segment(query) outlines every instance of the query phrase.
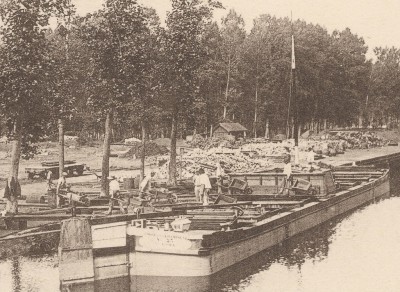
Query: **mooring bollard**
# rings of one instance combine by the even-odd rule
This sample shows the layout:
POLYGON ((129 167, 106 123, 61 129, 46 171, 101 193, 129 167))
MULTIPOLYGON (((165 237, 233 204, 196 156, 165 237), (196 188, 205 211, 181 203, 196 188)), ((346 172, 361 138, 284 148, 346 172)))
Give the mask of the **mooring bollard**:
POLYGON ((61 286, 68 284, 87 282, 94 282, 94 276, 93 251, 92 241, 91 226, 89 220, 90 219, 73 217, 73 218, 62 221, 59 248, 59 264, 60 282, 61 286))

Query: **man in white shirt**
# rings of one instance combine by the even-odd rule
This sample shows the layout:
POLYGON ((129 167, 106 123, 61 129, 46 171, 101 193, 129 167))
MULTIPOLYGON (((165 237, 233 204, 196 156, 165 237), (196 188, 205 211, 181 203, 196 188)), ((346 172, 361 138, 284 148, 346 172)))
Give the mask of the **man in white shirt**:
POLYGON ((63 172, 59 178, 57 182, 56 191, 56 198, 57 202, 56 203, 57 207, 59 207, 63 204, 64 198, 61 198, 59 195, 63 192, 67 191, 67 186, 66 179, 67 173, 65 172, 63 172))
POLYGON ((50 170, 48 170, 46 176, 47 183, 48 187, 48 190, 52 189, 53 185, 52 178, 53 180, 53 172, 50 170))
POLYGON ((196 170, 196 172, 194 176, 194 188, 196 200, 201 203, 202 201, 202 195, 204 192, 204 185, 200 185, 200 174, 198 170, 196 170))
POLYGON ((285 176, 283 179, 282 185, 282 189, 279 192, 279 194, 283 194, 284 192, 287 196, 289 193, 289 188, 291 184, 292 178, 292 169, 290 152, 288 148, 286 148, 287 153, 285 154, 284 161, 283 174, 284 172, 285 176))
POLYGON ((60 192, 61 191, 67 188, 66 179, 67 173, 65 172, 63 172, 59 178, 57 182, 56 193, 59 194, 60 192))
POLYGON ((205 172, 203 168, 200 168, 199 173, 198 179, 196 182, 196 184, 200 186, 200 198, 202 198, 203 205, 209 205, 208 194, 211 189, 211 184, 208 176, 205 172))
POLYGON ((311 148, 310 146, 309 151, 307 154, 307 163, 310 164, 314 163, 315 155, 315 154, 312 147, 311 148))
POLYGON ((139 196, 142 200, 146 194, 147 193, 149 192, 151 188, 151 184, 150 182, 151 178, 153 178, 155 174, 155 172, 151 172, 150 174, 146 174, 141 183, 140 184, 139 189, 140 191, 139 196))
POLYGON ((119 207, 122 213, 126 213, 126 211, 124 208, 124 203, 120 196, 120 188, 119 183, 115 176, 108 177, 109 181, 110 179, 109 186, 109 196, 110 194, 109 208, 107 212, 108 215, 111 215, 115 202, 117 201, 119 205, 119 207))

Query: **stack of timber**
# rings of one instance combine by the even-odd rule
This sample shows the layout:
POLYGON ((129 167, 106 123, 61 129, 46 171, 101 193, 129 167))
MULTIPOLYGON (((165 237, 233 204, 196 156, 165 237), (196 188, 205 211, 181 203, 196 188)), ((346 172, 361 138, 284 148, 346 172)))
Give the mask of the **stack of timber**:
POLYGON ((349 188, 357 185, 360 184, 368 182, 378 178, 381 176, 381 172, 377 171, 365 171, 359 172, 339 171, 335 171, 334 174, 335 182, 339 184, 342 188, 349 188))
POLYGON ((225 223, 233 222, 237 215, 234 210, 226 209, 227 210, 213 209, 200 209, 196 210, 188 210, 186 213, 188 219, 192 222, 190 226, 191 229, 200 229, 213 230, 221 230, 221 226, 225 223))

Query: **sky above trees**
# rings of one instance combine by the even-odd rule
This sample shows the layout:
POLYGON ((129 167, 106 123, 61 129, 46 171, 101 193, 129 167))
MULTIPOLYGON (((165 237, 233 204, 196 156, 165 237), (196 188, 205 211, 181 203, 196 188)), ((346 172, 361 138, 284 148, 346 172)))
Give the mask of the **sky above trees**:
MULTIPOLYGON (((267 14, 275 15, 279 17, 290 16, 291 10, 293 14, 293 19, 300 19, 324 26, 330 32, 336 29, 341 30, 348 27, 355 33, 364 38, 365 41, 369 48, 368 57, 373 57, 373 48, 380 46, 393 46, 400 47, 400 23, 398 20, 398 11, 400 11, 400 1, 396 0, 387 0, 381 1, 369 0, 280 0, 221 0, 226 9, 214 12, 214 17, 218 20, 225 16, 231 8, 235 9, 243 18, 246 24, 246 30, 249 31, 253 24, 253 20, 261 14, 267 14)), ((103 0, 74 0, 78 14, 83 14, 97 10, 101 7, 103 0)), ((162 0, 139 0, 139 2, 145 5, 156 9, 163 22, 166 16, 166 11, 170 10, 170 1, 162 0)))

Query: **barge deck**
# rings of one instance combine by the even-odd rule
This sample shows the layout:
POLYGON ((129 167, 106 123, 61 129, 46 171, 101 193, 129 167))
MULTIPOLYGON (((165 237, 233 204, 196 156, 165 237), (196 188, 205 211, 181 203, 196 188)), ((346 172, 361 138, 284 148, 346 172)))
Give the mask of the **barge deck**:
MULTIPOLYGON (((134 220, 130 222, 121 222, 91 226, 90 233, 85 235, 87 244, 79 246, 92 251, 83 255, 76 255, 77 245, 72 248, 67 236, 62 235, 72 233, 71 229, 81 229, 89 223, 79 218, 63 225, 60 246, 60 279, 62 284, 68 285, 76 281, 77 270, 80 276, 79 281, 91 281, 125 276, 138 277, 207 277, 238 263, 262 251, 270 248, 292 237, 361 206, 390 195, 389 174, 388 170, 374 171, 372 176, 356 185, 332 192, 332 183, 328 182, 319 194, 310 200, 302 201, 291 196, 284 200, 280 197, 272 196, 267 199, 249 202, 236 209, 226 206, 216 213, 205 206, 203 215, 185 210, 185 217, 190 220, 192 228, 184 233, 170 228, 176 222, 177 216, 159 217, 154 221, 134 220), (253 214, 259 209, 259 216, 253 216, 252 220, 237 220, 245 214, 253 214), (84 269, 77 257, 88 264, 84 269), (220 220, 225 216, 231 218, 225 222, 220 220), (221 228, 214 228, 216 221, 221 228), (291 205, 290 209, 281 205, 291 205), (238 210, 244 214, 238 215, 238 210)), ((268 176, 271 182, 276 182, 276 174, 256 174, 263 179, 256 178, 252 182, 263 182, 268 187, 268 176)), ((318 178, 322 181, 334 177, 328 173, 313 173, 314 179, 318 178)))

